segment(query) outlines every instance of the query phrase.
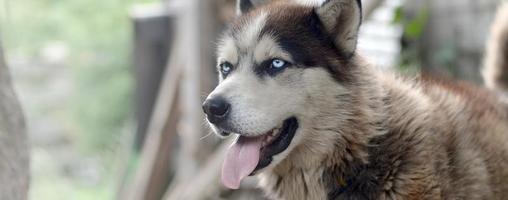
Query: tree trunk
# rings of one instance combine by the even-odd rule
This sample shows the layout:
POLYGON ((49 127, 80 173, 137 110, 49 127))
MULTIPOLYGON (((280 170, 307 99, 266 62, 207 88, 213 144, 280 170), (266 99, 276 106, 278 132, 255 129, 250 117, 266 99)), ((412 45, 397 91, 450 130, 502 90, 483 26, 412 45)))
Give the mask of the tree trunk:
POLYGON ((4 56, 3 50, 0 42, 0 200, 22 200, 27 199, 29 184, 29 157, 28 146, 25 123, 20 105, 14 92, 11 81, 10 76, 4 56))

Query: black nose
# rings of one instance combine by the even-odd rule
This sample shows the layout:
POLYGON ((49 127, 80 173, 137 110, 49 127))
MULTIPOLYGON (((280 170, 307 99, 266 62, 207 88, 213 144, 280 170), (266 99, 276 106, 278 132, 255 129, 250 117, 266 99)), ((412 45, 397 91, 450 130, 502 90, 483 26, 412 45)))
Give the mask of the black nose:
POLYGON ((218 97, 214 98, 206 99, 202 106, 205 113, 206 113, 208 120, 212 123, 218 123, 226 119, 230 109, 230 105, 225 99, 218 97))

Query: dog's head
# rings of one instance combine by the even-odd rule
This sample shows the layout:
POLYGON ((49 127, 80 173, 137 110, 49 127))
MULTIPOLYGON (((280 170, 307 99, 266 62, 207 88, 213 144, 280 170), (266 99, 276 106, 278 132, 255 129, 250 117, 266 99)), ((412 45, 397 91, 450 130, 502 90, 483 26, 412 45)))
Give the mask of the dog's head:
POLYGON ((318 135, 312 134, 319 128, 321 133, 339 126, 342 120, 347 121, 347 115, 351 114, 351 105, 354 100, 351 96, 353 92, 350 88, 352 68, 350 61, 354 57, 357 40, 357 34, 361 19, 361 0, 328 0, 314 7, 286 1, 264 1, 238 0, 238 10, 239 16, 222 37, 218 49, 218 71, 220 75, 220 83, 204 102, 203 107, 210 125, 217 134, 223 136, 235 133, 238 137, 227 153, 223 169, 222 181, 230 188, 237 188, 242 178, 260 171, 272 169, 295 154, 308 154, 325 152, 333 147, 326 145, 326 140, 333 140, 337 136, 318 135))

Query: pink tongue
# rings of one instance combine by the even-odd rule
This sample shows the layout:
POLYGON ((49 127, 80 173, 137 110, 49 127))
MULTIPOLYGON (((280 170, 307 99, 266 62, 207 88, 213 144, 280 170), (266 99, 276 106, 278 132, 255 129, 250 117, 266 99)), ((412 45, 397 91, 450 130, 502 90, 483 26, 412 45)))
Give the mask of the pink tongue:
POLYGON ((226 156, 222 169, 222 181, 225 186, 232 189, 238 189, 240 185, 241 180, 248 175, 253 172, 257 165, 259 161, 261 144, 262 144, 262 137, 253 138, 241 137, 228 149, 226 156))

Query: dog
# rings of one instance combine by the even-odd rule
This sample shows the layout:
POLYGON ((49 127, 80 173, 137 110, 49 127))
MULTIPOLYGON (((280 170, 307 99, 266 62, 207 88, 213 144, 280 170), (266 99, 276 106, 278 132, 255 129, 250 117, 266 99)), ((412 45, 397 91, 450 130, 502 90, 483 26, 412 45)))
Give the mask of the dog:
POLYGON ((361 0, 327 0, 317 6, 282 0, 268 1, 237 0, 239 16, 224 33, 218 45, 218 68, 220 82, 203 103, 203 108, 210 126, 217 135, 224 137, 235 134, 235 140, 226 153, 221 180, 227 188, 238 189, 242 179, 248 176, 257 176, 268 198, 292 200, 352 199, 508 199, 508 104, 505 100, 505 92, 508 87, 508 5, 504 6, 495 24, 489 47, 484 75, 489 89, 462 82, 453 82, 428 76, 406 78, 378 70, 356 52, 358 32, 362 19, 361 0))

